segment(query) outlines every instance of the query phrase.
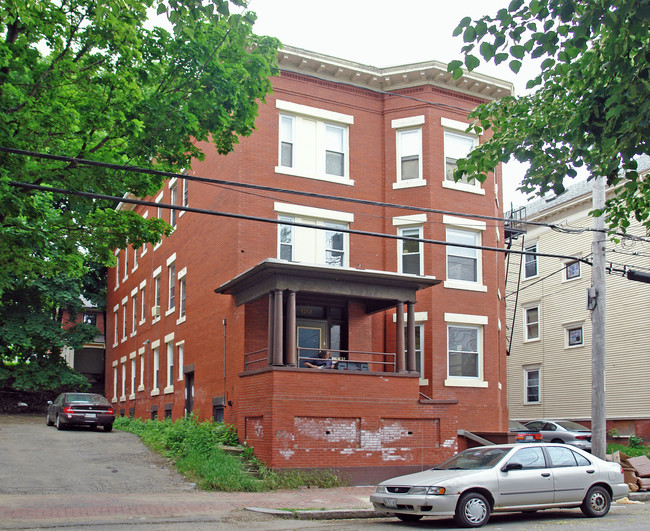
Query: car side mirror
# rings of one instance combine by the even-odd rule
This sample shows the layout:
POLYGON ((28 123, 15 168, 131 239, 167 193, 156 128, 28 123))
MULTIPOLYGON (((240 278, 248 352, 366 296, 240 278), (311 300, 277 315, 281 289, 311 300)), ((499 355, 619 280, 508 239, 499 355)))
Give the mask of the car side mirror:
POLYGON ((521 463, 515 462, 510 462, 503 466, 501 470, 504 472, 507 472, 511 470, 521 470, 523 467, 521 463))
POLYGON ((50 400, 48 400, 47 403, 48 405, 52 405, 53 402, 50 400))

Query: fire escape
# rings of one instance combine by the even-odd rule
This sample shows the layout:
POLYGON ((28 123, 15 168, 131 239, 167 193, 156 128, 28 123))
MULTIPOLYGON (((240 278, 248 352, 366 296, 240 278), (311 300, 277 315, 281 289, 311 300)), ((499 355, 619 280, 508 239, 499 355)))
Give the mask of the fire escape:
POLYGON ((521 207, 517 209, 511 208, 510 212, 504 213, 505 220, 504 227, 506 249, 510 250, 515 248, 519 250, 519 240, 521 245, 520 249, 522 253, 506 252, 505 282, 506 320, 506 351, 508 356, 511 351, 511 347, 515 324, 520 284, 523 271, 522 263, 525 255, 523 254, 525 243, 526 225, 524 221, 526 216, 526 207, 521 207))

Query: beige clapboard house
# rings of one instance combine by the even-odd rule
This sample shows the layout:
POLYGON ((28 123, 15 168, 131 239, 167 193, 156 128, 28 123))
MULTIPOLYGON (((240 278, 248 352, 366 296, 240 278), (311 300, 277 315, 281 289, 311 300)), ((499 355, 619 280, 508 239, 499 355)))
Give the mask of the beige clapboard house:
MULTIPOLYGON (((525 421, 539 418, 576 420, 590 426, 591 408, 591 378, 592 332, 591 313, 587 308, 587 290, 591 284, 591 266, 576 259, 590 260, 593 232, 589 231, 593 223, 588 214, 592 207, 592 187, 590 181, 573 185, 563 194, 551 200, 540 199, 526 205, 526 220, 557 225, 560 229, 530 225, 513 243, 513 248, 548 254, 563 255, 568 258, 524 256, 521 260, 510 257, 506 294, 510 342, 508 362, 508 406, 511 420, 525 421)), ((606 410, 608 431, 622 436, 636 436, 650 442, 650 284, 628 279, 625 272, 631 270, 650 274, 650 245, 647 231, 634 220, 628 230, 629 235, 641 236, 646 241, 623 238, 617 243, 609 241, 606 247, 609 272, 606 276, 606 410)), ((640 173, 648 174, 650 159, 644 158, 640 165, 640 173)))

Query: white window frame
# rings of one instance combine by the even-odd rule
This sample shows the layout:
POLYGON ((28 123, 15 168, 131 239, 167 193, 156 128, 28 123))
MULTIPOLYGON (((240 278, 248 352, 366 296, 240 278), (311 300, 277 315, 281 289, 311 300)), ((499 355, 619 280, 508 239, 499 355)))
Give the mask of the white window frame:
POLYGON ((151 345, 153 360, 152 388, 151 396, 156 396, 160 394, 160 340, 155 340, 151 345))
MULTIPOLYGON (((177 205, 178 195, 177 178, 173 178, 169 181, 168 186, 170 193, 170 197, 169 204, 175 206, 177 205)), ((170 211, 170 226, 174 229, 176 228, 178 219, 178 211, 172 208, 170 211)))
POLYGON ((124 250, 124 261, 123 265, 124 265, 123 269, 124 273, 123 277, 122 282, 124 282, 128 279, 129 269, 129 257, 128 248, 127 246, 124 250))
POLYGON ((139 308, 138 307, 138 289, 137 287, 132 290, 131 294, 132 300, 132 314, 131 325, 132 329, 130 337, 134 337, 137 333, 138 313, 139 308))
POLYGON ((173 374, 174 362, 174 332, 165 336, 166 360, 166 385, 163 392, 166 394, 172 393, 174 390, 173 382, 174 382, 173 374))
POLYGON ((146 299, 146 279, 141 282, 139 287, 141 300, 140 303, 140 319, 139 324, 140 326, 146 322, 146 312, 147 308, 146 299))
POLYGON ((296 118, 297 117, 281 113, 279 116, 279 123, 278 166, 284 168, 294 168, 295 164, 295 126, 296 118), (283 145, 290 146, 290 160, 284 162, 283 151, 283 145), (289 129, 289 135, 284 134, 285 131, 284 124, 287 124, 289 129))
POLYGON ((274 172, 300 177, 326 181, 353 186, 354 182, 350 177, 350 150, 349 139, 350 135, 349 126, 354 123, 354 116, 282 100, 276 100, 276 107, 279 111, 278 128, 281 132, 283 119, 291 119, 292 162, 291 166, 281 165, 282 159, 282 143, 288 141, 279 132, 278 137, 278 163, 274 172), (326 169, 327 151, 327 127, 335 128, 342 132, 343 176, 328 174, 326 169), (308 130, 303 128, 311 129, 309 134, 301 134, 308 130))
POLYGON ((111 400, 113 404, 114 403, 117 402, 118 376, 118 371, 117 367, 118 363, 118 360, 114 360, 112 363, 113 371, 113 396, 111 400))
POLYGON ((485 195, 485 190, 481 187, 481 182, 476 179, 466 182, 461 181, 457 182, 447 177, 447 160, 449 158, 449 146, 448 139, 457 138, 470 139, 473 143, 473 150, 479 143, 479 139, 477 135, 466 132, 470 124, 442 117, 441 118, 441 124, 443 128, 443 147, 444 151, 443 168, 443 176, 442 187, 449 189, 482 195, 485 195))
POLYGON ((582 278, 582 266, 580 261, 577 258, 573 260, 568 260, 564 262, 563 277, 563 282, 570 282, 578 280, 582 278), (569 274, 569 267, 576 265, 578 269, 578 274, 575 276, 569 277, 568 272, 569 274))
POLYGON ((122 335, 121 342, 125 342, 127 338, 127 309, 128 297, 124 297, 121 302, 122 312, 122 335))
POLYGON ((580 322, 575 322, 563 324, 565 349, 571 349, 583 347, 585 346, 584 335, 584 324, 581 320, 580 322), (571 332, 580 329, 580 343, 571 344, 571 332))
MULTIPOLYGON (((163 211, 162 207, 158 206, 156 215, 158 219, 163 219, 163 211)), ((163 198, 163 194, 162 192, 155 198, 154 202, 157 203, 161 203, 163 198)), ((154 245, 153 249, 154 251, 158 249, 161 245, 162 243, 162 236, 161 239, 155 244, 154 245)))
MULTIPOLYGON (((285 215, 292 216, 296 222, 308 224, 323 228, 301 228, 301 230, 314 231, 313 245, 314 256, 308 261, 327 265, 326 258, 328 249, 327 242, 327 233, 341 229, 347 229, 354 220, 354 214, 351 213, 275 202, 274 209, 280 218, 285 215)), ((343 231, 343 250, 335 250, 343 253, 343 260, 342 267, 348 267, 350 256, 350 242, 349 233, 343 231)), ((299 243, 296 236, 297 231, 293 231, 294 241, 293 251, 298 250, 299 243)), ((293 260, 299 262, 301 258, 294 254, 293 260)))
POLYGON ((154 317, 152 312, 152 323, 156 322, 160 319, 162 314, 161 309, 161 292, 162 288, 161 279, 161 265, 153 271, 153 287, 154 291, 153 296, 153 303, 152 308, 157 306, 159 309, 157 317, 154 317))
MULTIPOLYGON (((142 246, 141 255, 139 256, 143 257, 147 252, 147 244, 145 241, 142 246)), ((142 215, 143 219, 148 219, 149 215, 149 212, 147 211, 142 215)))
MULTIPOLYGON (((535 278, 539 276, 539 263, 538 256, 529 254, 525 254, 522 266, 524 268, 523 275, 524 280, 527 280, 535 278), (534 273, 529 275, 528 266, 530 264, 534 264, 534 273)), ((526 245, 523 250, 528 253, 538 253, 538 243, 536 242, 526 245)))
POLYGON ((121 358, 121 395, 119 400, 123 403, 126 399, 126 376, 127 378, 126 369, 126 357, 121 358))
POLYGON ((167 259, 168 293, 168 307, 165 313, 166 316, 171 314, 175 312, 176 298, 176 267, 175 269, 176 252, 167 259))
POLYGON ((186 281, 187 273, 187 268, 185 267, 178 272, 177 276, 179 285, 178 286, 179 312, 179 316, 175 324, 180 324, 186 321, 187 315, 187 285, 186 281))
POLYGON ((145 351, 146 351, 145 347, 141 347, 138 351, 138 354, 140 358, 140 379, 138 387, 138 391, 144 391, 145 389, 144 381, 145 371, 145 351))
POLYGON ((523 366, 523 399, 524 405, 536 405, 541 404, 541 387, 542 383, 541 374, 541 366, 537 365, 532 366, 523 366), (529 400, 529 390, 531 386, 529 384, 529 375, 532 375, 533 373, 537 373, 537 392, 538 400, 529 400))
POLYGON ((120 284, 120 259, 119 255, 120 251, 119 249, 115 251, 114 252, 116 262, 115 267, 115 282, 114 291, 115 291, 119 288, 120 284))
MULTIPOLYGON (((287 261, 293 261, 294 255, 294 227, 291 225, 278 224, 278 242, 277 257, 282 260, 282 252, 283 246, 288 247, 290 251, 291 257, 287 261), (289 231, 284 234, 289 236, 289 242, 283 241, 283 230, 289 231)), ((290 216, 278 216, 279 221, 294 222, 295 218, 290 216)))
POLYGON ((391 120, 391 127, 396 130, 396 177, 395 181, 392 185, 392 189, 399 189, 426 186, 427 182, 424 178, 423 173, 422 126, 425 122, 425 115, 420 115, 416 116, 391 120), (406 136, 413 134, 417 135, 416 142, 419 147, 416 154, 418 158, 418 178, 414 179, 402 179, 402 172, 403 144, 406 136))
POLYGON ((447 377, 444 382, 445 386, 456 387, 469 387, 486 388, 490 385, 484 378, 484 336, 485 328, 488 323, 488 317, 479 315, 445 313, 444 318, 446 325, 446 355, 447 377), (477 376, 467 376, 449 375, 450 364, 449 359, 450 352, 449 347, 449 331, 450 327, 455 327, 472 329, 476 330, 477 336, 477 376))
POLYGON ((129 396, 131 400, 135 399, 135 395, 137 386, 137 365, 136 361, 137 355, 135 351, 129 355, 131 366, 131 392, 129 396))
MULTIPOLYGON (((487 292, 487 286, 483 285, 483 270, 482 263, 483 254, 481 249, 464 248, 458 247, 455 249, 453 245, 446 245, 446 257, 445 261, 446 273, 446 279, 443 284, 444 288, 474 291, 487 292), (477 276, 476 281, 469 281, 453 279, 449 279, 449 256, 462 256, 466 258, 471 250, 475 251, 475 256, 468 256, 476 260, 477 276)), ((456 233, 464 233, 468 234, 472 233, 475 237, 475 243, 478 248, 482 245, 483 231, 486 231, 486 223, 481 221, 444 215, 443 218, 443 223, 446 227, 446 241, 449 241, 449 235, 456 233)))
POLYGON ((134 248, 133 249, 133 263, 132 272, 136 271, 138 267, 139 263, 138 256, 138 249, 134 248))
MULTIPOLYGON (((406 240, 398 240, 398 272, 402 274, 412 274, 420 276, 424 276, 424 268, 423 245, 422 241, 412 242, 408 242, 417 244, 418 248, 417 252, 409 253, 405 252, 406 240), (404 272, 404 260, 406 255, 414 255, 418 254, 418 272, 416 273, 404 272)), ((402 238, 407 237, 421 239, 423 238, 423 228, 420 224, 398 228, 398 235, 402 238), (408 232, 415 232, 415 234, 405 234, 408 232)))
POLYGON ((113 347, 117 346, 119 342, 119 305, 115 305, 113 309, 114 322, 114 326, 113 330, 114 334, 114 338, 113 347))
POLYGON ((524 342, 532 342, 541 340, 541 306, 538 302, 534 304, 530 304, 523 307, 523 314, 524 336, 524 342), (529 321, 529 310, 537 310, 537 321, 529 321), (537 336, 530 336, 530 327, 535 325, 537 326, 537 336))
POLYGON ((179 381, 184 380, 183 363, 184 365, 184 347, 185 341, 181 341, 176 343, 178 355, 178 367, 177 378, 179 381))

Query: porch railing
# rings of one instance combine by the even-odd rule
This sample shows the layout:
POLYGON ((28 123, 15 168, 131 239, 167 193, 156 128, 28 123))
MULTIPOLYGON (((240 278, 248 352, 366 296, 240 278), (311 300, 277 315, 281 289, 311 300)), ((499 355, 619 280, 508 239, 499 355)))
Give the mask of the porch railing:
MULTIPOLYGON (((396 353, 328 349, 332 365, 328 370, 334 370, 350 372, 369 372, 396 373, 396 353)), ((244 372, 263 368, 268 365, 268 349, 266 348, 244 354, 244 372)), ((318 353, 323 349, 299 348, 298 357, 298 367, 310 370, 315 370, 305 366, 305 362, 323 361, 318 353)))

